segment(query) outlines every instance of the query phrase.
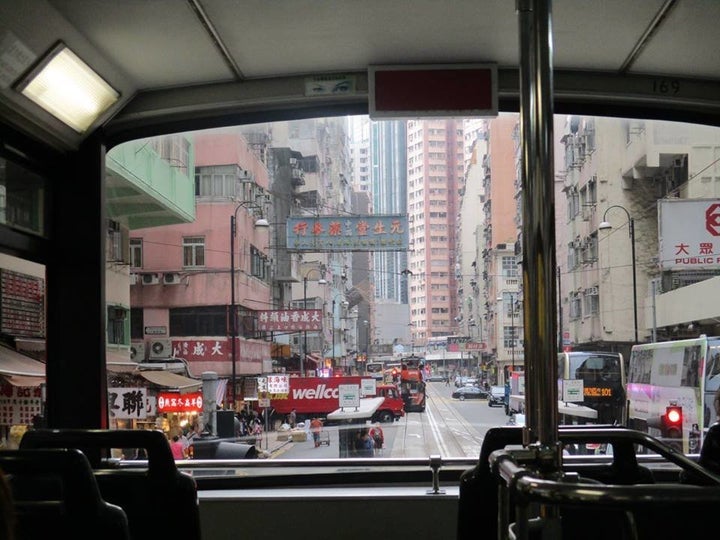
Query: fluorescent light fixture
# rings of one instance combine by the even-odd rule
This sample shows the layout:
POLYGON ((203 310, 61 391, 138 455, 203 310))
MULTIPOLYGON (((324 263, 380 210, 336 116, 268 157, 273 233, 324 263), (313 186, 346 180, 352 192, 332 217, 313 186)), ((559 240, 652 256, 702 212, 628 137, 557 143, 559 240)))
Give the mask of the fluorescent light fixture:
POLYGON ((118 100, 119 94, 64 44, 60 42, 43 58, 39 64, 16 85, 16 90, 56 117, 79 133, 85 132, 99 116, 118 100))

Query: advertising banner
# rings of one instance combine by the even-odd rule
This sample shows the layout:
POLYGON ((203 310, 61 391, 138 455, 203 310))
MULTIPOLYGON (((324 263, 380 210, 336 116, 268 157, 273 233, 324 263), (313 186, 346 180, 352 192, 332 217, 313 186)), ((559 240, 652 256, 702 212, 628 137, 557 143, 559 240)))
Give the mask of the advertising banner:
POLYGON ((720 199, 664 199, 658 201, 659 236, 660 250, 659 264, 662 270, 710 270, 720 267, 720 199))
POLYGON ((287 250, 294 251, 326 252, 339 251, 406 251, 409 247, 408 222, 407 215, 397 214, 388 215, 359 215, 288 217, 287 222, 287 250))

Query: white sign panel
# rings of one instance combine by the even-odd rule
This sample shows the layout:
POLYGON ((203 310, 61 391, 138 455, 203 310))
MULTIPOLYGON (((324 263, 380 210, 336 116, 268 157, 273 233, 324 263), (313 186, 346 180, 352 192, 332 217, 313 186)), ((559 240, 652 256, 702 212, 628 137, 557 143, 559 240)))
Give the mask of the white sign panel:
POLYGON ((584 391, 583 380, 579 379, 577 380, 563 380, 563 397, 562 401, 567 402, 582 402, 584 399, 584 391))
POLYGON ((366 379, 361 379, 361 392, 362 396, 375 396, 377 392, 376 383, 376 379, 372 378, 366 379))
POLYGON ((108 388, 108 399, 109 415, 111 419, 146 419, 148 414, 147 388, 137 387, 129 388, 108 388))
POLYGON ((350 407, 359 407, 360 403, 360 387, 357 385, 340 384, 339 387, 339 408, 350 407))
POLYGON ((664 270, 702 270, 720 268, 720 199, 668 199, 658 201, 659 236, 660 250, 660 267, 664 270))

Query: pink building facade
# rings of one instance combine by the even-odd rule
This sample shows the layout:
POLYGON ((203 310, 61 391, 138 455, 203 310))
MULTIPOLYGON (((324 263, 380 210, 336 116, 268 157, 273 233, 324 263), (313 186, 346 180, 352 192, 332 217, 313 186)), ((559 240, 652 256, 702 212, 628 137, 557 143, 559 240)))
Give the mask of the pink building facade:
POLYGON ((253 338, 252 310, 267 309, 270 303, 270 278, 266 255, 269 243, 267 228, 260 229, 253 226, 263 211, 262 203, 269 184, 268 170, 249 148, 241 133, 229 131, 210 134, 195 134, 196 220, 190 223, 135 230, 131 233, 131 249, 140 250, 141 256, 134 257, 131 271, 139 276, 131 287, 132 318, 142 318, 142 331, 136 321, 133 327, 133 342, 145 342, 146 355, 152 355, 152 344, 159 340, 171 344, 173 355, 187 360, 190 375, 197 376, 206 371, 215 371, 221 379, 232 375, 231 278, 235 279, 235 303, 238 313, 235 374, 238 378, 238 396, 242 376, 255 376, 271 371, 270 342, 253 338), (231 218, 234 214, 237 223, 234 248, 234 275, 231 277, 231 218))

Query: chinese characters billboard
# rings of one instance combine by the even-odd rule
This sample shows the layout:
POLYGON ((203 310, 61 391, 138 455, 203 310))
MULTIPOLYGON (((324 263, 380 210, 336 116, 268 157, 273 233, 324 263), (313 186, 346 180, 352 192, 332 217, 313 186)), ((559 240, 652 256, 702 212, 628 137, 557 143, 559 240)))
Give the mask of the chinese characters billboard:
POLYGON ((409 249, 408 222, 406 215, 395 214, 391 215, 330 216, 290 217, 287 221, 287 248, 291 251, 327 252, 334 251, 403 251, 409 249))
POLYGON ((203 401, 201 392, 182 394, 171 392, 162 392, 158 395, 157 406, 158 413, 175 412, 183 413, 194 412, 202 412, 203 401))
POLYGON ((720 199, 667 199, 658 201, 659 236, 660 250, 660 267, 664 270, 708 270, 720 267, 720 199))
POLYGON ((258 330, 267 332, 274 331, 294 332, 295 331, 322 331, 322 310, 316 309, 296 309, 294 310, 265 310, 257 311, 258 330))

